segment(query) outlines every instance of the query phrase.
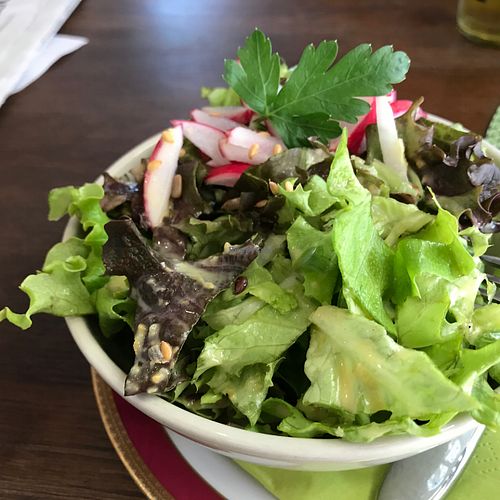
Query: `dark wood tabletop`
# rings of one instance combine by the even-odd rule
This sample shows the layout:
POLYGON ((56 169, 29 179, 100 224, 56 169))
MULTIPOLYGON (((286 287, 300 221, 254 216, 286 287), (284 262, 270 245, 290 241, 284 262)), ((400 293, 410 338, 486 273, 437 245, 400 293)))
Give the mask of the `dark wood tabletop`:
MULTIPOLYGON (((234 56, 237 47, 256 25, 272 37, 275 48, 291 63, 295 63, 305 43, 338 38, 342 52, 366 40, 377 46, 388 43, 408 53, 413 61, 407 80, 398 87, 399 96, 410 99, 425 96, 425 109, 459 122, 482 134, 500 100, 500 51, 467 42, 455 29, 455 1, 359 0, 177 0, 84 0, 63 28, 61 32, 86 36, 91 41, 86 47, 63 59, 24 91, 8 99, 0 111, 0 306, 8 305, 18 312, 26 308, 26 299, 17 287, 24 277, 41 266, 46 250, 60 238, 64 223, 47 223, 47 192, 51 187, 79 183, 93 179, 118 157, 146 137, 164 128, 170 118, 181 118, 200 103, 199 86, 220 84, 224 58, 234 56)), ((21 332, 4 322, 0 326, 0 498, 134 498, 142 496, 114 452, 103 429, 91 389, 89 367, 72 340, 62 319, 39 315, 29 332, 21 332)))

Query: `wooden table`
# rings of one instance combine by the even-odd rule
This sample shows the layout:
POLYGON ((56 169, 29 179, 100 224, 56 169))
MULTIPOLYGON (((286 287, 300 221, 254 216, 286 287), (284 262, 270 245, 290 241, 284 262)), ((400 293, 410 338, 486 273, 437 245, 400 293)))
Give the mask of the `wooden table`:
MULTIPOLYGON (((412 4, 403 0, 319 1, 293 0, 188 0, 177 1, 141 0, 85 0, 64 27, 62 32, 87 36, 90 45, 57 63, 49 72, 23 92, 9 99, 0 110, 0 212, 1 224, 0 263, 0 303, 22 311, 27 301, 16 287, 25 276, 41 266, 46 250, 60 237, 63 223, 47 223, 47 191, 54 186, 80 183, 94 178, 127 149, 166 126, 170 118, 181 118, 200 103, 199 86, 220 84, 224 57, 234 57, 236 47, 256 25, 270 35, 278 52, 293 64, 306 43, 337 37, 343 51, 367 40, 378 46, 389 43, 411 55, 412 64, 408 79, 398 89, 400 97, 412 99, 425 95, 425 108, 483 133, 500 99, 500 51, 474 45, 457 34, 454 18, 455 2, 423 0, 412 4)), ((0 324, 0 498, 133 498, 141 496, 110 446, 97 413, 89 380, 89 367, 75 346, 62 320, 40 315, 29 333, 21 333, 6 323, 0 324)))

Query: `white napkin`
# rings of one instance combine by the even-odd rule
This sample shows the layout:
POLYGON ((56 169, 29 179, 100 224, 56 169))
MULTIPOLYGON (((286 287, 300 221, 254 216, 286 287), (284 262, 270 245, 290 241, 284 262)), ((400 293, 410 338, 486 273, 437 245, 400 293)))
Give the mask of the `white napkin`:
POLYGON ((80 2, 80 0, 0 0, 0 107, 9 95, 23 89, 42 74, 57 60, 64 55, 70 53, 89 41, 85 39, 70 37, 60 35, 55 38, 57 32, 80 2))
POLYGON ((45 46, 34 55, 26 71, 22 74, 21 78, 10 93, 13 94, 21 91, 41 76, 58 60, 64 56, 77 50, 88 43, 88 39, 84 37, 60 34, 51 39, 45 46))

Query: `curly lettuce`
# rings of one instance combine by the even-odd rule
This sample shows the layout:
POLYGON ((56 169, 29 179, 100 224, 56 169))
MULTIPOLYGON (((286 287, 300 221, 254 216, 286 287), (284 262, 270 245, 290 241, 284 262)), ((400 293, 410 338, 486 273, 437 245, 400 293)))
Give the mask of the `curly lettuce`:
POLYGON ((97 314, 102 332, 108 336, 118 331, 126 324, 131 325, 135 306, 129 295, 128 282, 113 280, 106 276, 102 256, 102 248, 108 237, 103 226, 110 220, 100 205, 105 193, 101 185, 93 184, 86 184, 80 187, 69 186, 53 189, 49 194, 49 220, 53 221, 61 219, 64 215, 75 216, 80 220, 84 233, 82 237, 75 236, 55 245, 49 250, 42 268, 38 273, 29 276, 20 284, 20 289, 28 295, 30 303, 26 313, 15 313, 7 307, 0 311, 0 321, 5 319, 23 329, 28 329, 32 324, 32 316, 37 313, 46 313, 61 317, 97 314))

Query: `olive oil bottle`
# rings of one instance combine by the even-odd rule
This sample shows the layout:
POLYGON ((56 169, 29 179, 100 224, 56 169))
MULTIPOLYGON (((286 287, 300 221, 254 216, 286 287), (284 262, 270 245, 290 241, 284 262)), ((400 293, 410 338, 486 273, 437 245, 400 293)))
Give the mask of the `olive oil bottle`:
POLYGON ((500 0, 459 0, 457 12, 457 24, 461 33, 468 38, 476 42, 492 44, 500 46, 500 0))

